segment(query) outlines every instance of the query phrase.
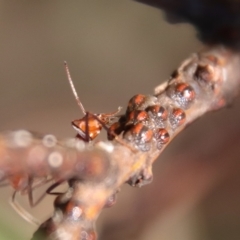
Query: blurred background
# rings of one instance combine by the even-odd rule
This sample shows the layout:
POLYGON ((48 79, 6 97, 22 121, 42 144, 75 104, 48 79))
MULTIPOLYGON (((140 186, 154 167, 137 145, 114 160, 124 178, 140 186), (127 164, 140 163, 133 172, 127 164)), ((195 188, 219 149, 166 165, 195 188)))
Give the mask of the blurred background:
MULTIPOLYGON (((0 77, 0 124, 0 131, 22 129, 33 130, 44 134, 51 133, 61 138, 75 136, 70 124, 71 121, 82 116, 68 84, 63 65, 64 59, 68 62, 75 86, 86 109, 94 113, 115 111, 119 105, 126 108, 129 98, 138 93, 152 93, 155 86, 166 80, 176 67, 193 52, 200 50, 202 46, 197 40, 195 30, 188 24, 169 25, 164 19, 161 11, 129 0, 67 1, 62 0, 40 1, 16 1, 0 0, 0 77)), ((100 240, 145 240, 149 239, 154 240, 211 240, 240 239, 240 167, 239 160, 240 150, 239 146, 240 140, 240 115, 237 107, 240 103, 239 97, 231 108, 207 115, 193 124, 177 137, 158 159, 154 166, 154 183, 139 189, 123 186, 115 206, 102 212, 97 225, 100 240)), ((0 239, 30 239, 36 228, 23 220, 9 205, 9 199, 13 191, 10 187, 0 188, 0 239)), ((53 197, 45 198, 35 209, 30 209, 26 197, 18 196, 18 201, 37 218, 42 221, 51 216, 53 197)), ((99 139, 104 139, 107 133, 103 133, 99 139)))

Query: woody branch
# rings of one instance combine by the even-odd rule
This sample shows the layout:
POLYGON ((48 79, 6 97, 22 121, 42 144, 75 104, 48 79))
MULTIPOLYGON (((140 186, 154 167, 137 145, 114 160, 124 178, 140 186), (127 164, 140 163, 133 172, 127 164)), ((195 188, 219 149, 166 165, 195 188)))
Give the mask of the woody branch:
MULTIPOLYGON (((168 119, 161 131, 155 129, 151 124, 155 121, 152 114, 147 124, 151 130, 152 127, 155 136, 148 142, 140 143, 135 131, 127 130, 118 137, 129 145, 138 151, 133 151, 128 147, 116 141, 110 142, 100 142, 95 144, 93 148, 89 148, 87 144, 80 149, 73 146, 70 152, 78 155, 78 159, 85 161, 85 170, 79 171, 73 169, 71 174, 66 176, 66 180, 70 179, 69 183, 70 187, 67 192, 57 197, 54 203, 55 211, 52 217, 42 224, 35 234, 33 239, 97 239, 94 227, 96 221, 103 208, 108 204, 112 197, 118 190, 120 186, 126 182, 134 186, 141 186, 152 181, 152 164, 173 139, 179 133, 188 125, 198 118, 208 112, 218 110, 230 104, 238 92, 240 81, 240 55, 229 50, 221 46, 217 46, 192 55, 181 64, 168 81, 155 88, 155 92, 152 96, 148 96, 149 101, 144 105, 144 109, 154 105, 159 105, 164 107, 168 113, 168 119)), ((33 171, 32 167, 25 166, 25 171, 33 171)))

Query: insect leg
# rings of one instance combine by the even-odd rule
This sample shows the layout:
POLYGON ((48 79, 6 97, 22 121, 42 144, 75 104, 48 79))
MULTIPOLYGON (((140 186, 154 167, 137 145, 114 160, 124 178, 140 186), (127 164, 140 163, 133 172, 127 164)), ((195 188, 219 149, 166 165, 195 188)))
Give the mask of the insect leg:
POLYGON ((16 195, 18 191, 14 191, 10 200, 10 203, 13 209, 24 219, 28 222, 32 224, 33 225, 38 226, 42 223, 34 217, 19 204, 16 200, 16 195))

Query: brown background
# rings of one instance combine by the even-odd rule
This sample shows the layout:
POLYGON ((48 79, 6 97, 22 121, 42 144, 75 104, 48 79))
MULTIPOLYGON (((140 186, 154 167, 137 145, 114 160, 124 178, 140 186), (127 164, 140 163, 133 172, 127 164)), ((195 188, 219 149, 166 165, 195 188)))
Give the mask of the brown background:
MULTIPOLYGON (((40 1, 27 0, 23 1, 0 0, 0 105, 1 119, 0 130, 28 129, 44 133, 52 133, 61 138, 75 135, 70 125, 70 121, 82 116, 75 102, 67 81, 62 62, 67 60, 79 95, 85 107, 92 112, 106 112, 116 110, 118 106, 126 107, 128 100, 137 93, 152 93, 154 87, 166 79, 173 70, 191 53, 200 49, 200 44, 196 39, 194 29, 187 25, 170 25, 163 20, 162 13, 155 9, 129 0, 67 1, 62 0, 40 1)), ((140 190, 124 186, 114 207, 103 212, 98 223, 100 239, 109 240, 127 239, 132 240, 162 239, 167 240, 220 240, 240 238, 240 197, 239 190, 240 182, 239 145, 240 135, 238 103, 238 98, 232 108, 208 115, 195 123, 187 129, 168 147, 154 166, 154 182, 140 190)), ((23 220, 7 203, 13 189, 9 187, 0 189, 1 198, 0 213, 0 239, 29 239, 36 228, 23 220)), ((52 212, 52 196, 29 211, 40 220, 46 219, 52 212)), ((18 200, 27 208, 27 199, 18 196, 18 200)), ((102 138, 106 137, 104 132, 102 138)))

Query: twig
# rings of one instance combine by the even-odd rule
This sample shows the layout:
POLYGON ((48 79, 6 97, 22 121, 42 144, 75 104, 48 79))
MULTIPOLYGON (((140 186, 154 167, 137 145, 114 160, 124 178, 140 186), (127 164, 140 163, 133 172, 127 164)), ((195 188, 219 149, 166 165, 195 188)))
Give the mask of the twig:
MULTIPOLYGON (((186 115, 186 121, 180 126, 175 126, 168 123, 165 128, 169 133, 171 140, 190 123, 207 112, 223 108, 229 104, 238 92, 239 85, 240 61, 240 56, 220 46, 198 54, 194 54, 181 65, 170 80, 155 89, 155 95, 157 98, 156 104, 163 106, 167 109, 169 113, 176 108, 182 107, 186 115), (181 102, 181 97, 172 95, 172 88, 179 83, 185 83, 192 87, 194 91, 194 98, 187 102, 181 102)), ((62 204, 55 204, 55 217, 50 219, 40 227, 35 236, 39 233, 50 239, 96 239, 96 235, 94 232, 94 224, 101 211, 108 199, 123 183, 127 181, 133 184, 138 183, 139 186, 148 183, 152 178, 152 164, 168 144, 162 145, 160 150, 156 146, 156 141, 152 139, 150 150, 145 152, 140 151, 135 154, 125 147, 115 143, 113 150, 109 154, 111 161, 115 165, 114 172, 111 168, 106 176, 105 180, 97 183, 85 182, 75 182, 71 189, 72 193, 70 198, 62 204), (80 213, 75 219, 73 211, 76 207, 80 213), (70 204, 70 213, 66 210, 70 204), (66 207, 58 207, 63 205, 66 207)), ((136 143, 132 144, 137 147, 136 143)))
POLYGON ((60 143, 48 148, 42 143, 42 139, 33 139, 27 144, 22 144, 21 138, 16 141, 15 133, 2 135, 0 139, 0 167, 6 179, 10 174, 23 173, 36 177, 50 175, 56 182, 60 180, 68 180, 70 188, 66 193, 58 196, 54 203, 55 211, 52 217, 42 224, 32 239, 69 239, 73 240, 77 239, 88 240, 97 239, 94 226, 99 215, 111 196, 115 194, 123 183, 127 182, 131 185, 140 187, 152 181, 152 164, 174 137, 193 121, 202 116, 207 112, 220 109, 230 104, 238 92, 240 83, 239 79, 240 73, 240 55, 219 46, 193 55, 182 63, 172 76, 168 82, 162 84, 155 89, 155 94, 151 96, 146 96, 144 102, 139 102, 133 106, 131 99, 125 117, 129 118, 131 111, 140 111, 149 109, 154 106, 162 106, 167 112, 166 119, 159 123, 154 114, 149 111, 149 118, 143 124, 145 132, 137 132, 136 127, 141 125, 133 123, 129 125, 129 120, 125 120, 123 134, 118 136, 139 151, 135 153, 127 147, 116 142, 99 142, 91 147, 87 143, 79 147, 77 142, 69 146, 69 141, 60 143), (13 170, 9 168, 11 163, 19 161, 19 155, 22 160, 21 164, 13 170), (28 160, 38 156, 37 163, 28 160), (42 153, 42 158, 38 157, 42 153))

